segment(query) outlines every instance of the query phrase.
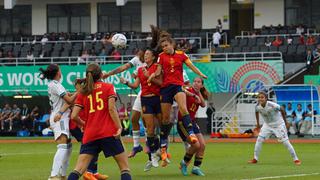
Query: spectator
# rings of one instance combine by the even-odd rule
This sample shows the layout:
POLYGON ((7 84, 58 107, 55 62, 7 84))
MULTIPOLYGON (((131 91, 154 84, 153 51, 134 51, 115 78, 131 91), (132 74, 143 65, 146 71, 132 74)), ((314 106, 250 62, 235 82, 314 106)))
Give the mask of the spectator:
POLYGON ((34 60, 34 56, 31 51, 28 51, 27 54, 27 60, 29 61, 33 61, 34 60))
POLYGON ((49 109, 49 112, 45 114, 40 118, 40 116, 36 121, 35 119, 34 125, 35 123, 34 128, 34 132, 39 135, 43 134, 42 133, 42 130, 48 127, 50 123, 49 120, 50 122, 50 116, 51 112, 49 109))
MULTIPOLYGON (((289 103, 287 104, 287 108, 284 108, 286 115, 287 120, 291 127, 293 121, 294 121, 295 112, 293 108, 292 109, 292 105, 293 104, 289 103)), ((290 132, 288 129, 288 134, 290 134, 290 132)))
POLYGON ((221 37, 221 33, 220 35, 218 28, 215 33, 213 35, 213 45, 215 48, 219 47, 221 37))
POLYGON ((120 59, 121 61, 121 56, 120 52, 116 49, 114 47, 114 49, 111 54, 112 57, 113 55, 113 60, 119 61, 120 59))
POLYGON ((267 38, 265 44, 265 46, 269 48, 271 45, 272 44, 269 38, 267 38))
POLYGON ((30 111, 27 105, 25 104, 24 103, 21 111, 21 116, 22 128, 25 129, 31 129, 32 123, 30 120, 30 111))
POLYGON ((39 119, 40 117, 39 107, 37 106, 35 106, 32 110, 30 114, 30 115, 32 122, 33 122, 39 119))
POLYGON ((272 43, 273 46, 277 47, 281 46, 283 42, 279 37, 280 36, 276 36, 276 38, 272 43))
POLYGON ((47 37, 47 35, 44 35, 41 40, 42 45, 45 45, 49 40, 47 37))
POLYGON ((6 61, 1 58, 4 58, 4 54, 2 49, 0 49, 0 63, 4 63, 6 61))
POLYGON ((305 44, 304 35, 300 35, 299 39, 299 43, 300 45, 304 45, 305 44))
POLYGON ((311 51, 311 49, 308 49, 307 52, 306 59, 306 63, 307 71, 310 72, 310 70, 311 70, 314 59, 314 57, 311 51))
POLYGON ((20 129, 21 121, 21 109, 15 104, 13 104, 12 112, 8 120, 9 122, 9 131, 13 131, 11 130, 16 129, 16 131, 19 127, 20 129), (16 128, 13 128, 14 127, 16 128))
POLYGON ((304 119, 301 126, 300 134, 297 136, 302 137, 304 137, 305 134, 308 133, 312 126, 312 124, 313 116, 317 114, 318 113, 314 110, 313 109, 311 104, 310 103, 307 107, 307 109, 304 113, 303 115, 304 119))
POLYGON ((86 63, 89 59, 89 55, 88 50, 83 50, 81 55, 78 59, 78 63, 86 63))
POLYGON ((313 37, 315 36, 309 35, 307 38, 306 45, 309 46, 310 45, 314 45, 316 42, 315 38, 313 37))
POLYGON ((292 45, 293 40, 292 36, 288 36, 287 41, 287 45, 292 45))
POLYGON ((299 25, 296 29, 296 34, 302 35, 304 33, 304 29, 302 25, 299 25))
POLYGON ((222 19, 218 19, 217 22, 218 23, 216 27, 217 30, 221 35, 223 31, 223 28, 221 20, 222 19))
POLYGON ((5 104, 4 108, 2 110, 2 116, 0 120, 1 122, 1 130, 4 131, 5 129, 5 121, 7 121, 11 115, 12 111, 10 106, 9 104, 5 104))
POLYGON ((207 108, 206 112, 207 118, 207 132, 210 133, 211 133, 212 128, 213 130, 213 132, 217 132, 217 129, 214 128, 214 130, 212 126, 214 126, 215 128, 215 123, 217 123, 213 121, 214 124, 212 124, 212 120, 214 120, 215 109, 212 102, 210 102, 208 107, 207 108))
POLYGON ((102 60, 100 61, 105 61, 106 59, 107 54, 106 51, 105 47, 104 46, 101 50, 100 54, 99 52, 99 58, 102 60))
POLYGON ((5 58, 7 58, 7 62, 10 63, 15 63, 14 55, 12 51, 10 49, 7 53, 7 57, 5 58))
POLYGON ((313 50, 313 55, 314 59, 312 60, 318 60, 320 57, 320 45, 317 45, 316 49, 313 50))

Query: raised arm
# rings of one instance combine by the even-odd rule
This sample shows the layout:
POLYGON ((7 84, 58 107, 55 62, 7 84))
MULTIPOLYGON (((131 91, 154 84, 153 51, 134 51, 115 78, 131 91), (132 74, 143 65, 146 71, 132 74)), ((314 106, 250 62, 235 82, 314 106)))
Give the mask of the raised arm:
POLYGON ((188 59, 185 61, 185 63, 193 72, 197 74, 203 78, 207 79, 207 76, 205 75, 195 66, 194 65, 191 61, 192 60, 188 59))
POLYGON ((104 79, 109 77, 110 76, 120 73, 132 67, 133 66, 129 63, 127 63, 123 65, 118 67, 118 68, 112 70, 108 72, 103 74, 102 78, 104 79))
POLYGON ((72 111, 71 118, 74 122, 75 120, 75 123, 81 127, 85 126, 84 125, 84 121, 80 119, 79 114, 79 113, 82 109, 82 108, 76 105, 72 108, 74 109, 72 111))
POLYGON ((124 84, 133 89, 136 89, 140 84, 140 79, 137 77, 133 83, 131 83, 127 80, 122 77, 121 76, 120 81, 123 85, 124 84))
POLYGON ((65 103, 72 104, 73 104, 75 100, 76 96, 77 98, 78 91, 77 91, 74 93, 70 96, 67 94, 69 93, 65 94, 62 98, 67 102, 65 103))

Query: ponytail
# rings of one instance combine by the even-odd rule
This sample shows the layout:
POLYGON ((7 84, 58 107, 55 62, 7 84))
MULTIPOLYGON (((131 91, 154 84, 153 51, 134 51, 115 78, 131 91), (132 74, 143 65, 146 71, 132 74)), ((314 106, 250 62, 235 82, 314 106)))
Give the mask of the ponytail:
POLYGON ((91 94, 94 89, 94 83, 101 79, 100 78, 102 74, 102 72, 100 66, 98 64, 92 63, 94 64, 89 64, 86 70, 86 78, 84 86, 81 91, 81 93, 87 95, 91 94))
POLYGON ((45 79, 53 80, 55 77, 59 70, 59 66, 56 64, 52 64, 48 65, 46 69, 41 68, 39 69, 40 73, 40 79, 44 80, 45 79))
POLYGON ((204 86, 200 89, 201 96, 202 95, 205 100, 208 100, 210 94, 204 86))

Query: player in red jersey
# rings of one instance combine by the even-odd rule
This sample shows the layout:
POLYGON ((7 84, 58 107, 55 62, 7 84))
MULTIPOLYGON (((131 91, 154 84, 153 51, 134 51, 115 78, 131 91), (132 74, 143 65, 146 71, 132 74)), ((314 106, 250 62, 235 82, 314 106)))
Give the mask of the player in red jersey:
POLYGON ((204 74, 200 72, 198 68, 194 66, 192 62, 184 52, 175 50, 174 48, 175 46, 174 40, 166 33, 158 29, 152 29, 152 33, 153 41, 158 40, 158 43, 161 47, 163 52, 159 54, 158 63, 158 68, 156 72, 151 74, 148 80, 150 82, 154 78, 158 76, 162 73, 163 75, 163 83, 160 91, 161 99, 161 110, 162 114, 160 139, 161 149, 161 158, 165 164, 168 157, 167 152, 168 136, 170 132, 172 125, 170 122, 170 113, 173 102, 173 98, 178 103, 179 110, 182 115, 182 120, 184 123, 189 125, 187 129, 189 134, 189 139, 194 143, 198 141, 193 131, 190 116, 187 109, 186 104, 186 96, 182 89, 183 84, 184 86, 183 75, 183 64, 185 64, 194 72, 204 78, 208 78, 204 74), (162 34, 167 34, 163 37, 162 34))
POLYGON ((81 94, 78 94, 72 113, 71 118, 82 127, 84 124, 84 131, 80 153, 75 169, 69 175, 68 180, 77 180, 83 174, 93 157, 98 155, 102 150, 106 158, 112 155, 117 163, 121 172, 121 180, 131 180, 131 177, 127 157, 122 143, 120 139, 120 135, 122 130, 120 121, 115 104, 116 98, 115 87, 111 84, 105 83, 101 81, 102 73, 100 66, 96 64, 89 64, 86 70, 86 82, 84 86, 81 90, 81 94), (84 123, 79 117, 80 110, 84 111, 86 122, 84 123))
POLYGON ((204 173, 201 171, 200 166, 202 162, 203 157, 205 148, 205 141, 195 120, 196 113, 199 107, 205 107, 205 99, 208 99, 208 93, 206 89, 203 84, 203 79, 198 77, 194 79, 192 87, 185 87, 185 91, 187 95, 187 107, 192 121, 192 125, 193 131, 198 138, 198 142, 192 143, 188 137, 189 135, 187 131, 188 125, 182 121, 182 115, 183 114, 179 113, 178 118, 178 127, 177 125, 178 132, 183 141, 189 143, 190 147, 186 149, 186 152, 183 159, 180 163, 180 168, 183 175, 188 175, 187 171, 187 167, 191 160, 194 154, 195 155, 194 166, 192 170, 193 174, 201 176, 204 176, 204 173))
POLYGON ((134 83, 129 83, 126 79, 121 78, 121 82, 125 84, 134 89, 141 85, 141 94, 142 116, 144 121, 147 128, 147 144, 150 150, 151 156, 151 163, 154 168, 159 166, 158 162, 159 158, 156 152, 159 148, 159 140, 155 134, 155 125, 154 123, 155 119, 161 119, 160 95, 160 91, 161 79, 155 79, 154 78, 152 82, 148 82, 148 77, 157 70, 157 64, 155 63, 156 59, 156 53, 150 49, 146 49, 144 56, 146 66, 139 67, 137 77, 134 83))
MULTIPOLYGON (((101 174, 97 172, 98 166, 97 161, 98 163, 98 156, 95 156, 91 161, 87 169, 87 170, 83 175, 83 179, 86 180, 105 180, 109 177, 107 175, 101 174)), ((71 134, 78 142, 82 142, 83 134, 81 127, 80 127, 72 120, 70 120, 69 123, 69 129, 71 134)), ((62 113, 66 112, 71 106, 70 104, 66 103, 65 103, 60 110, 58 114, 56 114, 54 118, 54 122, 60 121, 61 117, 62 117, 62 113)), ((78 91, 84 85, 85 81, 85 79, 76 79, 74 85, 75 83, 75 87, 78 91)), ((85 117, 84 111, 80 111, 79 114, 79 118, 85 121, 85 117)))

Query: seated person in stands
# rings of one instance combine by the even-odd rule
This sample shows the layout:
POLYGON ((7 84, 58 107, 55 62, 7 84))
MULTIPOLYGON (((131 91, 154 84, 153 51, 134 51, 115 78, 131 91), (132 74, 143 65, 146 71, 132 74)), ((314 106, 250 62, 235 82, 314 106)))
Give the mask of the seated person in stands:
POLYGON ((45 114, 40 118, 38 118, 35 122, 34 132, 39 135, 41 134, 42 130, 48 127, 49 127, 50 121, 49 123, 50 119, 50 116, 51 112, 49 109, 49 112, 45 114))
POLYGON ((1 122, 1 130, 4 131, 5 129, 5 124, 4 122, 8 120, 12 113, 12 112, 11 108, 9 104, 5 104, 4 108, 2 110, 2 115, 0 120, 1 122))
POLYGON ((316 42, 315 38, 313 37, 315 36, 309 35, 306 42, 306 45, 314 45, 316 42))
POLYGON ((299 38, 299 43, 300 45, 304 45, 305 44, 304 35, 302 33, 299 38))
POLYGON ((292 36, 288 36, 287 39, 287 45, 291 45, 293 41, 293 40, 292 36))
POLYGON ((310 103, 307 107, 307 110, 304 112, 303 117, 304 117, 301 127, 300 134, 297 136, 301 137, 305 137, 303 136, 308 133, 312 127, 312 124, 313 116, 317 114, 317 111, 313 110, 312 106, 310 103))
POLYGON ((300 35, 304 33, 304 29, 302 25, 299 25, 296 29, 296 34, 300 34, 300 35))
POLYGON ((118 50, 114 48, 114 49, 111 54, 112 57, 113 55, 113 60, 120 60, 121 59, 121 55, 119 51, 118 50))
POLYGON ((280 36, 276 36, 276 38, 272 43, 273 46, 277 47, 281 46, 283 42, 279 37, 280 36))
POLYGON ((270 47, 272 43, 271 42, 269 38, 267 38, 265 44, 266 47, 270 47))
POLYGON ((30 120, 30 111, 27 105, 25 104, 24 103, 21 111, 21 116, 22 128, 25 129, 30 129, 32 125, 32 122, 30 120))
POLYGON ((319 59, 320 57, 320 45, 317 45, 316 49, 314 49, 312 55, 313 53, 314 60, 313 58, 314 61, 319 59))

